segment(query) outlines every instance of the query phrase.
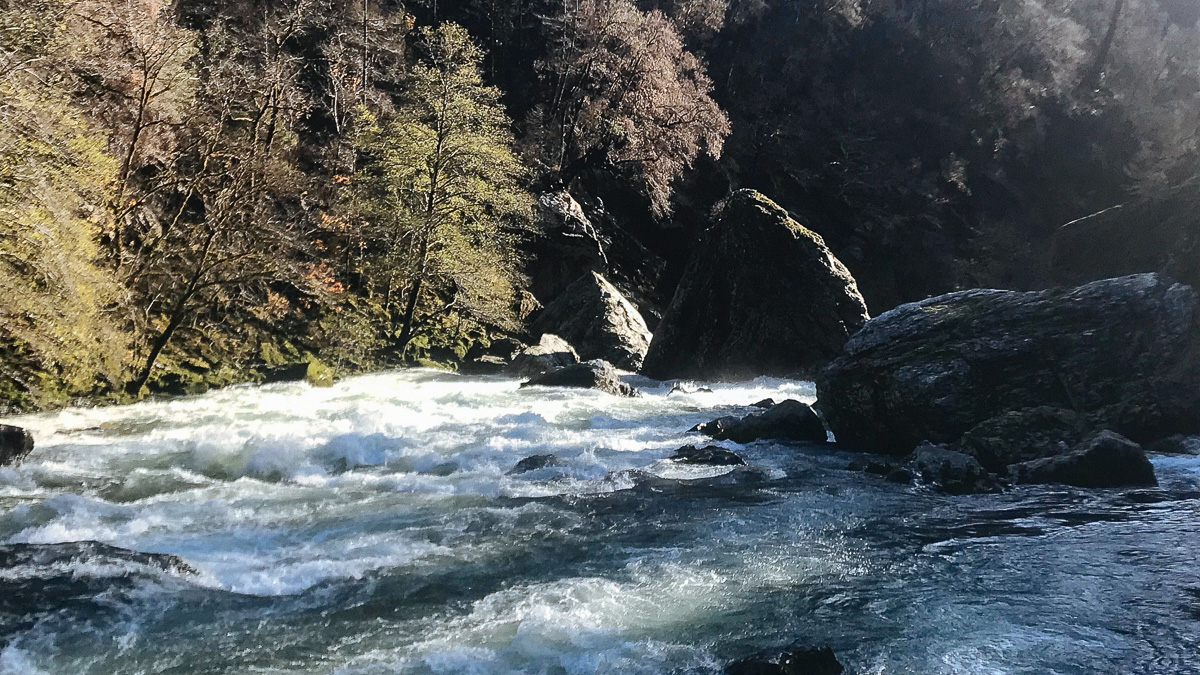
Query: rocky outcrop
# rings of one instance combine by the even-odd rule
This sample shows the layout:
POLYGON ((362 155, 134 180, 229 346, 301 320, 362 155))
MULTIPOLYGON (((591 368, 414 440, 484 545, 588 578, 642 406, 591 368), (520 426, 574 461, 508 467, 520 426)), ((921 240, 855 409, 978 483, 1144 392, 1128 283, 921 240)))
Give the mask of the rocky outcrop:
POLYGON ((531 327, 532 334, 551 333, 562 337, 574 346, 582 359, 603 359, 622 369, 635 371, 640 368, 649 346, 652 336, 637 308, 622 295, 620 291, 597 272, 590 272, 573 283, 538 314, 531 327))
POLYGON ((669 459, 682 464, 716 466, 746 466, 745 460, 735 453, 718 446, 707 446, 700 448, 693 445, 688 445, 677 450, 669 459))
POLYGON ((579 363, 579 357, 573 347, 560 337, 552 334, 543 334, 538 344, 521 350, 515 355, 505 372, 510 375, 527 378, 532 377, 567 366, 579 363))
POLYGON ((1030 292, 975 290, 950 294, 899 307, 872 320, 846 344, 846 352, 817 377, 819 406, 839 443, 858 449, 904 455, 923 441, 951 444, 984 422, 1010 411, 1045 406, 1077 411, 1101 429, 1110 429, 1141 443, 1173 434, 1200 432, 1200 302, 1192 287, 1171 283, 1152 273, 1096 282, 1075 288, 1030 292))
POLYGON ((768 407, 764 412, 751 414, 739 419, 727 416, 694 427, 691 431, 699 432, 718 440, 729 440, 739 443, 748 443, 757 440, 784 440, 823 443, 827 440, 827 434, 821 419, 809 405, 795 400, 786 400, 768 407))
POLYGON ((868 319, 866 306, 849 271, 828 249, 821 237, 791 219, 787 212, 756 191, 740 190, 727 199, 710 228, 704 234, 654 335, 642 372, 654 378, 742 379, 760 375, 807 376, 836 356, 848 338, 868 319))
POLYGON ((631 386, 621 380, 619 372, 610 364, 601 360, 592 360, 585 362, 571 365, 536 376, 521 385, 521 387, 540 386, 582 388, 596 389, 613 395, 630 397, 637 396, 637 391, 631 386))
POLYGON ((1090 488, 1105 488, 1129 486, 1153 486, 1157 484, 1153 468, 1144 451, 1139 445, 1120 435, 1109 431, 1102 431, 1065 454, 1028 461, 1009 467, 1009 472, 1017 483, 1057 483, 1090 488))
POLYGON ((14 464, 25 458, 34 448, 34 439, 28 431, 19 427, 0 424, 0 466, 14 464))

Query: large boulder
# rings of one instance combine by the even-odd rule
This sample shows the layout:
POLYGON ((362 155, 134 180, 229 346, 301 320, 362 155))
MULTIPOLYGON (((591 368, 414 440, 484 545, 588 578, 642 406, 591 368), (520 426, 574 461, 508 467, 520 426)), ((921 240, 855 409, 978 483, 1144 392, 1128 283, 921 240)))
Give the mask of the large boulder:
POLYGON ((597 272, 590 272, 570 285, 563 293, 540 312, 530 328, 533 334, 552 333, 562 337, 574 346, 582 359, 603 359, 622 369, 636 371, 641 367, 652 337, 643 318, 634 305, 625 298, 618 289, 597 272))
POLYGON ((740 190, 726 200, 712 226, 704 233, 655 334, 642 370, 654 378, 741 379, 760 375, 807 376, 839 354, 846 340, 868 320, 867 308, 848 269, 831 253, 821 237, 790 218, 787 212, 756 191, 740 190))
POLYGON ((1153 468, 1144 451, 1139 445, 1111 431, 1102 431, 1069 452, 1062 455, 1027 461, 1008 468, 1017 483, 1058 483, 1081 487, 1102 488, 1129 486, 1153 486, 1157 484, 1153 468))
POLYGON ((34 439, 28 431, 19 427, 0 424, 0 466, 17 463, 33 451, 34 447, 34 439))
POLYGON ((977 425, 1004 412, 1048 405, 1084 413, 1100 428, 1112 429, 1141 443, 1177 433, 1200 432, 1200 301, 1192 287, 1171 283, 1152 273, 1094 282, 1077 288, 1029 292, 976 290, 953 293, 902 306, 873 319, 846 344, 846 352, 817 377, 819 406, 839 442, 857 448, 904 455, 924 440, 940 443, 954 442, 977 425))
POLYGON ((567 366, 579 363, 578 355, 572 346, 560 337, 552 334, 544 334, 537 345, 523 349, 513 356, 512 360, 505 370, 506 374, 525 378, 532 377, 567 366))
POLYGON ((639 395, 634 388, 621 380, 619 372, 610 364, 601 360, 593 360, 571 365, 538 375, 523 383, 520 387, 539 386, 581 388, 591 388, 615 395, 631 397, 639 395))

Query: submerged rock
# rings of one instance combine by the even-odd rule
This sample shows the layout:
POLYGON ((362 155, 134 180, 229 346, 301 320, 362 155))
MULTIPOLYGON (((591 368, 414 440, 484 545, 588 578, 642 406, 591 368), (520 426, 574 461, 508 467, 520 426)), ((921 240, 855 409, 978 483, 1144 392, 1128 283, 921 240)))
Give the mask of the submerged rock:
POLYGON ((844 672, 844 668, 831 648, 805 648, 793 649, 772 657, 748 659, 736 662, 728 666, 725 671, 726 675, 839 675, 844 672))
POLYGON ((536 376, 521 385, 521 387, 538 386, 585 388, 597 389, 614 395, 631 397, 637 395, 637 391, 631 386, 621 380, 619 372, 610 364, 601 360, 592 360, 582 363, 571 365, 536 376))
POLYGON ((1023 462, 1008 468, 1017 483, 1058 483, 1080 487, 1103 488, 1130 486, 1153 486, 1157 484, 1153 468, 1141 446, 1120 435, 1110 431, 1102 431, 1074 448, 1068 454, 1023 462))
POLYGON ((0 424, 0 466, 18 463, 34 450, 34 440, 31 433, 21 427, 0 424))
POLYGON ((817 377, 820 407, 839 442, 864 450, 904 455, 923 441, 952 443, 981 423, 1008 411, 1044 406, 1080 411, 1098 424, 1143 442, 1177 433, 1200 433, 1200 301, 1192 288, 1163 280, 1153 273, 1094 282, 1077 288, 1030 292, 976 290, 954 293, 902 306, 873 319, 846 344, 846 352, 817 377))
POLYGON ((827 434, 821 419, 810 406, 799 401, 789 399, 773 405, 760 413, 755 413, 742 418, 723 417, 692 428, 717 440, 731 440, 738 443, 747 443, 757 440, 789 440, 822 443, 827 440, 827 434))
POLYGON ((948 494, 960 495, 999 491, 999 485, 990 473, 972 456, 952 450, 945 446, 929 444, 923 444, 916 449, 904 467, 910 474, 948 494))
POLYGON ((543 334, 538 344, 519 351, 513 358, 505 373, 519 377, 532 377, 567 366, 579 363, 578 355, 572 346, 559 336, 551 334, 543 334))
POLYGON ((740 379, 763 375, 793 376, 810 374, 840 353, 845 342, 868 318, 866 306, 849 271, 828 249, 821 237, 790 218, 787 212, 762 195, 751 190, 740 190, 728 198, 711 227, 705 232, 654 335, 642 372, 654 378, 740 379))
POLYGON ((741 466, 746 465, 745 460, 735 453, 719 446, 706 446, 700 449, 693 445, 687 445, 677 450, 669 459, 684 464, 719 466, 741 466))
POLYGON ((540 312, 531 327, 532 334, 551 333, 561 336, 573 345, 582 359, 603 359, 622 369, 636 371, 641 367, 652 337, 651 333, 637 308, 622 295, 620 291, 597 272, 590 272, 573 283, 558 297, 540 312))
POLYGON ((561 466, 561 461, 557 455, 551 454, 544 454, 530 456, 522 459, 510 470, 505 475, 516 475, 548 467, 561 466))

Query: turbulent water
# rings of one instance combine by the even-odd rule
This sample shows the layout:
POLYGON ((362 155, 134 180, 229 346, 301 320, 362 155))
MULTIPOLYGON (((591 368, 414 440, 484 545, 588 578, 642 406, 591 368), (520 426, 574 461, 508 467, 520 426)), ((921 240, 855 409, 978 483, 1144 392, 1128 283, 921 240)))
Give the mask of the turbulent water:
POLYGON ((515 381, 414 370, 348 379, 327 390, 295 384, 232 388, 199 397, 17 418, 39 439, 36 451, 18 468, 0 468, 0 673, 719 673, 730 661, 794 645, 830 645, 853 673, 1200 673, 1200 458, 1156 458, 1160 489, 1121 492, 1029 487, 1000 495, 945 497, 846 470, 854 455, 822 446, 727 443, 752 465, 735 471, 681 467, 666 459, 679 445, 696 441, 687 428, 765 397, 813 399, 811 384, 767 379, 683 396, 644 380, 641 399, 619 399, 591 391, 519 389, 515 381), (522 457, 556 453, 563 463, 518 475, 506 474, 522 457))

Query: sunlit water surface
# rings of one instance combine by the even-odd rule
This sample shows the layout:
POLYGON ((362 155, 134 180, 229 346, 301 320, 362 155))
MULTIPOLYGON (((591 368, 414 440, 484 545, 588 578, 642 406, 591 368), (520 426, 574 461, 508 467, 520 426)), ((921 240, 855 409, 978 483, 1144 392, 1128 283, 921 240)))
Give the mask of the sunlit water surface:
POLYGON ((854 673, 1200 673, 1200 458, 1156 458, 1161 488, 1128 492, 1026 487, 1003 495, 945 497, 847 470, 853 454, 817 445, 728 444, 752 465, 732 472, 681 467, 666 459, 679 445, 700 441, 685 430, 720 414, 740 414, 761 397, 813 399, 812 384, 766 379, 684 396, 642 379, 643 398, 621 399, 590 391, 519 389, 516 381, 414 370, 348 379, 327 390, 295 384, 232 388, 199 397, 101 409, 77 409, 7 420, 33 430, 39 447, 19 468, 0 468, 0 542, 9 553, 35 550, 24 545, 92 540, 135 551, 180 556, 195 574, 116 554, 79 555, 51 566, 11 563, 0 571, 0 673, 719 673, 731 660, 796 644, 829 645, 854 673), (564 464, 520 475, 505 474, 526 455, 556 453, 564 464))

